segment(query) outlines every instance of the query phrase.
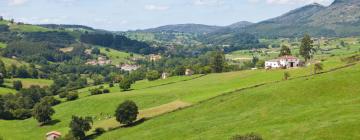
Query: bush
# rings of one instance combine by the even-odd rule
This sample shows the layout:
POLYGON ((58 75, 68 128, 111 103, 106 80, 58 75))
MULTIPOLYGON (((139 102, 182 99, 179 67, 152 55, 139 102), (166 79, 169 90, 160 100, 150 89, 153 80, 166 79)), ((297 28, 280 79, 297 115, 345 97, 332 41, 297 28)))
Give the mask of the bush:
POLYGON ((124 91, 129 90, 131 87, 132 81, 131 81, 127 78, 125 78, 121 80, 119 84, 119 87, 124 91))
POLYGON ((78 99, 78 94, 76 93, 70 93, 66 96, 67 100, 68 101, 72 101, 78 99))
POLYGON ((26 109, 17 109, 13 111, 12 110, 12 114, 15 119, 19 119, 23 120, 31 117, 32 116, 31 111, 32 110, 26 109))
POLYGON ((231 138, 231 140, 263 140, 261 136, 253 133, 249 133, 251 134, 240 135, 236 135, 231 138))
POLYGON ((61 98, 65 98, 68 94, 67 92, 63 92, 59 94, 60 99, 61 98))
POLYGON ((54 98, 55 97, 49 96, 47 96, 43 98, 42 97, 41 101, 47 102, 49 105, 54 106, 61 103, 61 101, 54 98))
POLYGON ((18 91, 23 88, 22 82, 20 81, 13 81, 13 88, 18 91))
POLYGON ((114 87, 114 85, 115 84, 111 83, 110 82, 109 87, 114 87))
POLYGON ((90 93, 92 94, 90 95, 96 95, 103 94, 102 90, 101 90, 97 88, 96 89, 92 89, 90 93))
POLYGON ((154 71, 149 71, 146 75, 146 76, 149 81, 153 81, 159 79, 161 76, 158 71, 152 70, 154 71))
POLYGON ((103 93, 110 93, 110 90, 109 89, 105 89, 104 88, 103 93))
POLYGON ((96 128, 94 131, 94 132, 96 135, 100 135, 106 132, 104 128, 96 128))

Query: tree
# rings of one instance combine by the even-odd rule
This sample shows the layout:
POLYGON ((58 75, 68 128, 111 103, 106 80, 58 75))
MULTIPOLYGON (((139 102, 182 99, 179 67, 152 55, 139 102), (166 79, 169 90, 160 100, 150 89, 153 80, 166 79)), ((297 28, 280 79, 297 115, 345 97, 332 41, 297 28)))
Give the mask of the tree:
POLYGON ((33 117, 40 123, 41 123, 41 125, 50 121, 51 121, 51 117, 55 112, 54 110, 48 102, 42 101, 44 102, 40 102, 35 105, 32 113, 33 117))
POLYGON ((314 66, 314 74, 317 74, 317 72, 323 70, 323 64, 321 63, 316 63, 314 66))
POLYGON ((314 53, 315 49, 313 47, 313 41, 309 35, 305 34, 303 39, 302 39, 299 53, 303 58, 304 56, 304 58, 306 62, 310 59, 311 59, 314 53))
POLYGON ((67 101, 72 101, 78 99, 78 93, 74 92, 70 93, 66 95, 67 101))
POLYGON ((132 81, 127 78, 124 78, 120 81, 119 86, 123 91, 125 91, 131 88, 132 81))
POLYGON ((98 55, 100 54, 100 49, 95 47, 95 48, 92 49, 91 54, 95 54, 98 55))
POLYGON ((23 86, 21 81, 17 80, 18 81, 13 81, 13 88, 18 91, 21 89, 22 89, 23 86))
POLYGON ((146 75, 146 77, 149 81, 153 81, 159 79, 161 76, 158 71, 154 70, 149 71, 146 75))
POLYGON ((3 86, 4 82, 4 77, 0 75, 0 86, 3 86))
POLYGON ((126 100, 128 101, 125 101, 118 106, 115 112, 115 116, 117 121, 122 124, 128 125, 134 122, 137 118, 138 113, 138 108, 136 104, 132 101, 126 100))
POLYGON ((0 16, 0 21, 3 21, 4 20, 3 16, 0 16))
POLYGON ((284 80, 289 80, 287 79, 291 76, 289 72, 284 72, 284 80))
POLYGON ((0 62, 0 75, 3 75, 1 76, 5 78, 7 73, 6 70, 6 68, 4 63, 1 59, 0 62))
POLYGON ((76 116, 72 116, 72 121, 70 123, 70 133, 74 138, 82 140, 86 138, 84 137, 86 136, 85 132, 90 130, 91 129, 91 125, 93 122, 92 118, 90 117, 84 117, 86 118, 76 116))
POLYGON ((219 73, 223 72, 225 64, 225 56, 223 52, 222 51, 218 51, 214 53, 212 57, 213 57, 211 63, 212 68, 213 72, 218 73, 219 73))
POLYGON ((282 45, 280 52, 279 57, 289 55, 291 55, 291 50, 288 46, 284 45, 282 45))

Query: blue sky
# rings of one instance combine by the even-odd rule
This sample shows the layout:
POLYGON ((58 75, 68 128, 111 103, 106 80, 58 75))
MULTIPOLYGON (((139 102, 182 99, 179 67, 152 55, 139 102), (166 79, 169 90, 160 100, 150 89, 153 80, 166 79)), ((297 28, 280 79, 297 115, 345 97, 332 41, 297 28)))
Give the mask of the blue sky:
POLYGON ((121 31, 149 28, 170 24, 195 23, 213 25, 228 25, 240 21, 246 21, 257 22, 283 14, 288 11, 302 6, 308 4, 316 2, 324 5, 328 5, 334 0, 0 0, 0 14, 6 18, 13 18, 17 21, 36 24, 54 23, 61 24, 80 24, 102 29, 121 31))

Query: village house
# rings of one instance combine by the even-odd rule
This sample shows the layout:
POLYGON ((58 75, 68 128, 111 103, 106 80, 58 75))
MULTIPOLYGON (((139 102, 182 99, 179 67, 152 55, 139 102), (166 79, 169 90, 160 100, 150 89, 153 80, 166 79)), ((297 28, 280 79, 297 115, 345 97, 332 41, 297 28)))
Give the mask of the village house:
POLYGON ((186 69, 185 74, 187 76, 192 76, 194 73, 194 71, 190 69, 186 69))
POLYGON ((103 56, 100 56, 96 59, 98 60, 91 60, 85 63, 85 64, 90 65, 98 65, 103 66, 104 65, 108 65, 112 63, 112 61, 107 59, 107 58, 103 56))
POLYGON ((169 73, 163 72, 161 76, 162 79, 167 79, 169 75, 169 73))
POLYGON ((136 70, 140 68, 140 66, 136 65, 125 64, 123 65, 117 65, 116 67, 120 68, 122 70, 131 72, 132 71, 136 70))
POLYGON ((56 131, 52 131, 46 134, 46 140, 57 140, 61 138, 61 133, 56 131))
POLYGON ((280 57, 281 58, 265 61, 265 67, 266 69, 277 68, 286 68, 299 67, 300 65, 300 59, 297 58, 293 56, 284 56, 280 57))
POLYGON ((162 58, 161 55, 150 54, 149 58, 151 62, 152 61, 157 61, 161 59, 162 58))

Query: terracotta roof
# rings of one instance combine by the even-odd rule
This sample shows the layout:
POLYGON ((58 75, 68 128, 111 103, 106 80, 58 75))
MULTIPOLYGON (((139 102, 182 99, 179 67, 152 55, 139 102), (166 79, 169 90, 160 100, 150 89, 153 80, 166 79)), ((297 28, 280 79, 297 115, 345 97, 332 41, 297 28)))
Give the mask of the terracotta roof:
POLYGON ((53 135, 53 134, 56 135, 61 136, 61 133, 57 131, 52 131, 48 133, 47 132, 46 136, 53 135))

